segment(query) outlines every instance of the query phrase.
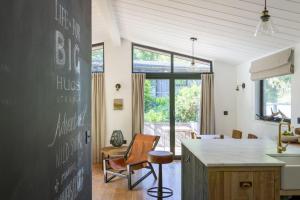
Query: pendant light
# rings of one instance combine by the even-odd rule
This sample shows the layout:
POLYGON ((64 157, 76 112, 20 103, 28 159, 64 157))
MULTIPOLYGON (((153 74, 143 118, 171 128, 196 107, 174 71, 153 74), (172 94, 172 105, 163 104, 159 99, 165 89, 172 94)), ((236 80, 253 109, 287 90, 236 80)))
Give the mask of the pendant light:
POLYGON ((261 15, 259 24, 257 25, 256 30, 254 35, 255 37, 262 34, 263 35, 273 35, 276 31, 276 30, 273 23, 272 22, 270 14, 269 16, 269 11, 267 9, 267 4, 266 0, 265 1, 265 6, 263 12, 262 10, 262 15, 261 15))
POLYGON ((194 56, 194 44, 196 40, 197 42, 197 38, 195 37, 191 37, 190 39, 192 42, 192 58, 191 65, 192 69, 194 69, 195 71, 196 68, 194 56))

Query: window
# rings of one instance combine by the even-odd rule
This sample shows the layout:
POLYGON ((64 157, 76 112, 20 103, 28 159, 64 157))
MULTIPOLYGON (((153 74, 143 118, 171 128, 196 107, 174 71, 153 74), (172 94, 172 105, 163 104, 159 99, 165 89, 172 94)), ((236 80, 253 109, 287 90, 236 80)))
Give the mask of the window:
POLYGON ((194 58, 195 64, 194 66, 191 65, 193 57, 177 53, 163 50, 151 47, 143 46, 144 45, 133 44, 132 48, 133 72, 136 73, 161 74, 175 74, 194 73, 192 74, 208 73, 212 72, 212 62, 208 60, 198 58, 194 58))
POLYGON ((195 64, 193 67, 191 64, 192 60, 193 59, 189 57, 177 56, 178 55, 174 56, 174 72, 178 72, 185 73, 189 72, 193 73, 198 72, 196 73, 210 72, 211 70, 211 65, 210 63, 206 61, 202 61, 197 59, 194 59, 195 64))
POLYGON ((104 72, 104 43, 100 43, 100 44, 93 45, 92 50, 92 73, 97 72, 104 72))
POLYGON ((273 112, 277 112, 281 111, 289 120, 291 117, 291 75, 284 75, 286 76, 282 76, 270 78, 260 81, 260 97, 261 95, 260 102, 260 114, 263 118, 264 119, 274 121, 279 121, 283 118, 280 116, 273 118, 271 118, 267 117, 272 115, 272 110, 273 112))
POLYGON ((134 72, 139 72, 158 73, 162 73, 171 72, 171 55, 167 53, 157 51, 150 49, 144 49, 146 48, 136 46, 133 50, 133 66, 134 72))
POLYGON ((181 154, 181 143, 182 139, 191 138, 191 130, 199 133, 200 125, 201 93, 201 73, 212 73, 212 61, 194 57, 195 65, 191 65, 193 57, 142 45, 132 44, 132 73, 146 73, 146 78, 144 92, 144 132, 160 136, 160 140, 157 146, 157 150, 163 150, 172 151, 178 159, 181 154))

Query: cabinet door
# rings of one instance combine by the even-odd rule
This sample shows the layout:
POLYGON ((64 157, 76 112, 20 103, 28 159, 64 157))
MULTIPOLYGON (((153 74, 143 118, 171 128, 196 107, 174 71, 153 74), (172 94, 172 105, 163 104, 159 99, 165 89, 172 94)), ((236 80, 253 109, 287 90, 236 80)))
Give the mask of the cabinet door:
POLYGON ((195 198, 195 192, 194 187, 195 181, 194 176, 195 166, 194 168, 195 159, 193 155, 186 147, 182 146, 182 183, 181 187, 182 191, 181 192, 182 200, 194 200, 195 198))
POLYGON ((252 200, 253 198, 253 181, 254 177, 253 172, 224 172, 224 200, 252 200))
POLYGON ((254 177, 254 200, 262 200, 264 199, 273 200, 277 199, 275 197, 276 184, 277 180, 275 180, 275 175, 273 171, 265 171, 261 172, 255 172, 254 177))
POLYGON ((208 190, 204 188, 204 191, 208 191, 208 197, 210 198, 207 198, 207 194, 205 200, 207 199, 212 200, 224 200, 224 172, 220 171, 215 171, 213 172, 209 172, 208 175, 208 190))
POLYGON ((194 158, 194 164, 195 168, 194 177, 194 182, 195 184, 193 185, 195 193, 195 200, 207 200, 208 198, 208 191, 207 193, 208 187, 208 180, 207 169, 201 161, 195 157, 194 158))

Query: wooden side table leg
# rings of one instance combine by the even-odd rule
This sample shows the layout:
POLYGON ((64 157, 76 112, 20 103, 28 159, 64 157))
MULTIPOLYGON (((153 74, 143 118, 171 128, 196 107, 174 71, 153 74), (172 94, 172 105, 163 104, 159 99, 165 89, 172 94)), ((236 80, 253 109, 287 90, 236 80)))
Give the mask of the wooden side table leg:
POLYGON ((102 168, 101 166, 103 172, 104 168, 103 163, 105 162, 103 162, 105 158, 104 159, 104 154, 103 151, 101 156, 102 160, 102 166, 101 164, 102 168))

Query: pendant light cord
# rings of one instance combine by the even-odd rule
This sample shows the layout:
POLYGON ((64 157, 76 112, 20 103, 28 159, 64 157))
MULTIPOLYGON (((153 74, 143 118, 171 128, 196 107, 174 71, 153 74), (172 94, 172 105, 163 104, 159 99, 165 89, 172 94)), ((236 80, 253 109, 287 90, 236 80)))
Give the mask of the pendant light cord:
POLYGON ((195 37, 191 37, 190 39, 192 42, 192 60, 191 65, 195 65, 194 52, 194 44, 196 40, 197 42, 197 38, 195 37))
POLYGON ((192 46, 192 64, 194 64, 194 43, 195 41, 193 39, 192 46))
POLYGON ((265 0, 265 10, 267 10, 267 0, 265 0))

